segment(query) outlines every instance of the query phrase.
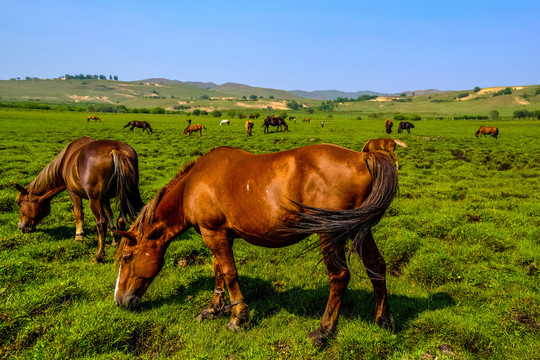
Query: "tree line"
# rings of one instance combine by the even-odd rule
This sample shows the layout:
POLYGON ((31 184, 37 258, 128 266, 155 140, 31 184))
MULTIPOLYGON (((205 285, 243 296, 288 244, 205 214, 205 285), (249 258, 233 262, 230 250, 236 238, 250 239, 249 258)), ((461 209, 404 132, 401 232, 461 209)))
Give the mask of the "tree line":
MULTIPOLYGON (((107 80, 107 77, 104 75, 99 75, 93 74, 95 75, 87 74, 88 75, 81 74, 75 75, 65 74, 64 77, 66 80, 77 79, 94 79, 107 80)), ((118 76, 116 75, 109 75, 109 80, 119 81, 118 80, 118 76)))

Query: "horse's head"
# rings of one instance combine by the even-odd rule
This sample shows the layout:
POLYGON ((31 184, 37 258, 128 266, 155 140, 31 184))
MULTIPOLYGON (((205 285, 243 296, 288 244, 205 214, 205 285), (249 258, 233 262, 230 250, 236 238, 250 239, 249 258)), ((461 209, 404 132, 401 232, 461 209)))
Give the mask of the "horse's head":
POLYGON ((29 193, 27 189, 17 183, 14 187, 20 192, 15 201, 20 208, 20 219, 17 227, 24 233, 35 231, 38 224, 48 215, 49 215, 51 210, 50 203, 53 193, 49 192, 44 195, 36 195, 29 193))
POLYGON ((120 269, 116 284, 114 296, 117 305, 131 309, 136 308, 139 304, 148 287, 164 265, 164 256, 168 243, 162 238, 153 239, 153 232, 146 236, 139 235, 137 231, 118 231, 117 233, 123 237, 122 241, 117 251, 116 256, 120 269))
POLYGON ((477 137, 478 139, 480 132, 480 130, 479 130, 475 133, 475 137, 477 137))

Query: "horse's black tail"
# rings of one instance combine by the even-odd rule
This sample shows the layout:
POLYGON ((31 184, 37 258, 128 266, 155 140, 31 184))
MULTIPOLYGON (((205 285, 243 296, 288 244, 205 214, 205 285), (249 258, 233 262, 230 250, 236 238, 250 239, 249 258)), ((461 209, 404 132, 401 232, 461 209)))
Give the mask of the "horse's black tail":
POLYGON ((128 219, 132 221, 136 218, 138 213, 144 204, 141 198, 138 186, 139 175, 138 174, 138 165, 136 160, 132 162, 126 153, 120 150, 111 150, 111 156, 113 157, 114 169, 113 177, 111 178, 111 182, 116 180, 116 199, 118 203, 120 211, 120 215, 126 223, 128 219))
MULTIPOLYGON (((325 236, 321 245, 323 254, 331 257, 336 255, 334 249, 348 240, 352 239, 352 248, 360 254, 363 241, 372 228, 379 222, 386 210, 390 205, 396 193, 398 186, 398 177, 396 167, 390 158, 382 154, 376 152, 367 154, 366 162, 372 176, 372 190, 360 207, 354 209, 339 211, 316 208, 295 202, 300 209, 297 215, 300 221, 289 223, 286 232, 305 235, 316 233, 325 236)), ((341 263, 343 259, 334 258, 335 263, 341 263)))

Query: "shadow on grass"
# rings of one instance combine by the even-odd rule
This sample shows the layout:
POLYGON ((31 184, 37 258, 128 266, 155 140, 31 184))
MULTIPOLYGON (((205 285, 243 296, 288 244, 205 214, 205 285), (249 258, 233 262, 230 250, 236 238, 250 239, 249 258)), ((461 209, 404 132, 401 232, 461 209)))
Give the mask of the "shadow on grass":
MULTIPOLYGON (((248 305, 255 313, 250 322, 252 326, 256 326, 262 320, 273 316, 282 310, 286 311, 297 316, 312 319, 320 319, 324 312, 329 294, 328 286, 322 286, 316 289, 308 289, 297 287, 287 288, 267 280, 246 276, 239 276, 239 282, 248 305)), ((446 308, 455 305, 454 301, 448 293, 436 293, 427 298, 388 294, 391 314, 395 322, 396 332, 402 331, 410 321, 418 317, 422 312, 446 308)), ((356 317, 366 322, 375 322, 373 291, 347 289, 340 311, 340 315, 352 318, 356 317)), ((185 301, 187 295, 196 295, 202 292, 208 293, 208 303, 211 298, 211 292, 214 286, 214 277, 202 276, 194 280, 185 288, 181 289, 178 295, 170 296, 145 302, 143 298, 142 306, 139 311, 145 311, 152 308, 185 301)))

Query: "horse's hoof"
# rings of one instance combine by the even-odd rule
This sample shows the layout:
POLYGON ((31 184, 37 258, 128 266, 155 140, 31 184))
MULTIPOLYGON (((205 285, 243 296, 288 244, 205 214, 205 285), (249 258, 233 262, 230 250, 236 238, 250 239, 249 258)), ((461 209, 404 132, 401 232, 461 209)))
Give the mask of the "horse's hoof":
POLYGON ((233 332, 236 332, 241 330, 245 327, 238 324, 238 321, 236 320, 231 319, 228 323, 227 326, 227 328, 233 332))
POLYGON ((314 345, 318 347, 324 347, 328 345, 328 342, 330 338, 329 336, 324 334, 319 330, 318 329, 308 334, 308 339, 310 339, 313 344, 314 345))
POLYGON ((376 320, 376 324, 380 327, 389 331, 394 332, 395 328, 394 322, 392 317, 390 316, 386 316, 388 317, 380 317, 380 318, 376 320))
POLYGON ((84 241, 84 235, 76 235, 75 237, 75 241, 84 241))
POLYGON ((197 321, 200 322, 205 321, 203 320, 213 319, 216 317, 214 313, 211 309, 203 309, 202 311, 196 318, 197 321))
POLYGON ((95 256, 92 260, 91 262, 94 263, 103 263, 104 259, 104 257, 102 256, 95 256))

